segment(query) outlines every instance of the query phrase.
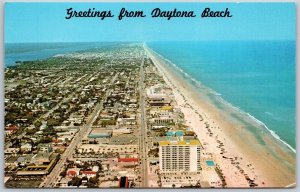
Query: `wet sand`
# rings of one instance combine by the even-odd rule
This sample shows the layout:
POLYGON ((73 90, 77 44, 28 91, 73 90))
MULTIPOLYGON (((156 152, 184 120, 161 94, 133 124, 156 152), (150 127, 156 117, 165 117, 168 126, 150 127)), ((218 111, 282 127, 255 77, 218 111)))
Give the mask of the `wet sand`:
POLYGON ((145 49, 148 55, 163 76, 168 85, 172 88, 175 99, 185 116, 186 122, 196 133, 204 148, 202 154, 211 153, 215 162, 221 169, 228 187, 248 187, 252 186, 259 187, 293 187, 296 180, 296 154, 276 139, 266 130, 256 125, 249 121, 242 120, 230 109, 226 107, 217 107, 215 103, 206 95, 205 87, 195 87, 175 71, 175 68, 171 66, 157 54, 145 46, 145 49))

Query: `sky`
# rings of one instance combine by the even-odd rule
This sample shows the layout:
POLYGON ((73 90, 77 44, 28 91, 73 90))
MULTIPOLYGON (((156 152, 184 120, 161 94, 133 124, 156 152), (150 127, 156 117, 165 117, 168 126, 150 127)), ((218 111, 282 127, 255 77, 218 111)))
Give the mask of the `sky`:
POLYGON ((291 3, 183 3, 5 3, 4 35, 5 43, 46 42, 89 42, 112 41, 187 41, 210 40, 295 40, 296 36, 296 21, 295 4, 291 3), (84 18, 64 19, 67 15, 65 10, 72 7, 73 10, 82 11, 92 8, 103 11, 107 10, 111 10, 115 16, 114 18, 107 18, 103 20, 99 18, 84 18), (177 10, 194 11, 197 17, 193 18, 172 18, 170 21, 165 18, 151 18, 151 10, 158 7, 162 10, 172 10, 177 7, 177 10), (233 16, 230 18, 200 18, 202 12, 206 7, 216 11, 224 11, 227 7, 233 16), (125 18, 119 22, 117 17, 122 7, 128 10, 142 10, 148 16, 145 18, 125 18))

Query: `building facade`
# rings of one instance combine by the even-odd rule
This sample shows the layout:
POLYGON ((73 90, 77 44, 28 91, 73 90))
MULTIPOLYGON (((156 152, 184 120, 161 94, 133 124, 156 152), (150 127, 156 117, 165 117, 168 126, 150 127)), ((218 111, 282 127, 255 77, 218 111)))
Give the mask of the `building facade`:
POLYGON ((159 142, 159 154, 160 170, 163 172, 176 172, 180 171, 189 172, 200 172, 201 168, 200 161, 201 146, 199 141, 197 140, 184 140, 174 141, 166 140, 168 141, 163 141, 159 142))

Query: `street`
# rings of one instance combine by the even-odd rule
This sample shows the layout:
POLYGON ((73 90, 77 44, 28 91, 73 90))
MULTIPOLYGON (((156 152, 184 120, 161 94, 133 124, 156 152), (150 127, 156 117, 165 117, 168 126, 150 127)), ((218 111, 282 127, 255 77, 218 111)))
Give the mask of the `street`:
POLYGON ((144 76, 144 58, 143 58, 140 70, 140 86, 139 84, 140 92, 140 108, 141 112, 140 135, 140 139, 139 146, 140 152, 141 172, 141 186, 139 187, 146 188, 148 187, 148 176, 147 157, 148 159, 147 150, 147 129, 145 111, 145 91, 144 76))
MULTIPOLYGON (((102 110, 103 106, 103 102, 110 93, 110 89, 103 98, 101 102, 97 104, 94 110, 90 116, 86 123, 79 131, 74 137, 69 146, 62 155, 60 159, 51 172, 44 180, 40 185, 40 187, 48 188, 55 187, 55 184, 58 179, 59 175, 62 170, 63 166, 67 159, 68 158, 72 157, 72 154, 75 150, 76 146, 80 143, 82 139, 85 134, 90 132, 92 128, 92 126, 94 122, 97 118, 100 111, 102 110)), ((115 80, 117 76, 116 74, 113 79, 112 77, 111 83, 112 85, 115 80)))

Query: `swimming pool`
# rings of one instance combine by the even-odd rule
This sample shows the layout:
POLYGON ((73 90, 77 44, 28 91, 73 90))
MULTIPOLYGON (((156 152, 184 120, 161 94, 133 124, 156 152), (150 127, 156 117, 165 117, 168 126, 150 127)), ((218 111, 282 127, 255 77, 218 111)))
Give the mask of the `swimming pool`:
POLYGON ((206 160, 207 167, 208 166, 214 166, 215 164, 213 160, 206 160))

